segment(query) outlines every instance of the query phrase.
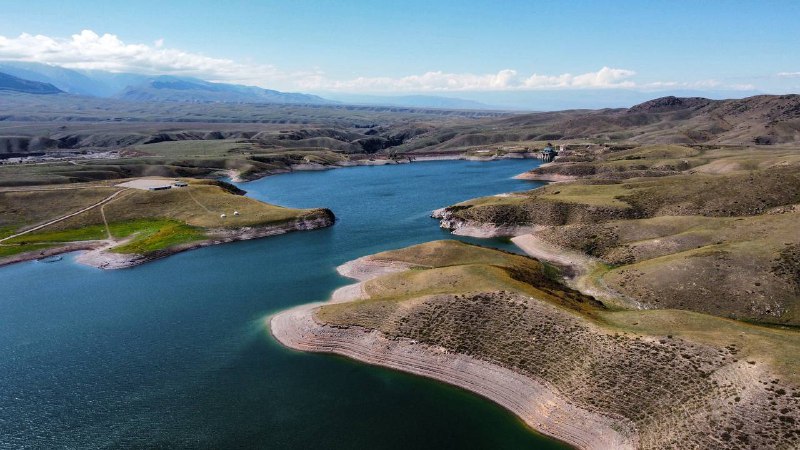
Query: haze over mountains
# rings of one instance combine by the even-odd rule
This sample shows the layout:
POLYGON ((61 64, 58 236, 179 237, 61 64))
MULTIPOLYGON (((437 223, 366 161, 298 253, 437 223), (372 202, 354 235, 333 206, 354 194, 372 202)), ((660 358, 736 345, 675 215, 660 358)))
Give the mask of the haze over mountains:
POLYGON ((79 71, 52 65, 36 63, 9 61, 0 61, 0 72, 28 80, 52 84, 66 93, 96 97, 112 97, 121 92, 128 86, 140 84, 147 80, 148 76, 125 73, 115 73, 100 71, 79 71))
POLYGON ((546 111, 588 108, 613 108, 628 107, 666 94, 684 97, 704 97, 714 99, 737 98, 758 95, 759 91, 712 91, 680 89, 663 92, 610 89, 560 90, 488 92, 460 92, 456 97, 426 94, 407 94, 399 95, 335 92, 291 93, 251 86, 207 81, 197 78, 172 75, 148 75, 136 73, 120 73, 97 70, 76 70, 49 64, 14 61, 0 61, 0 72, 20 79, 48 84, 68 94, 111 99, 156 102, 239 103, 266 104, 305 104, 310 105, 341 104, 440 109, 546 111))
POLYGON ((69 94, 138 101, 211 102, 249 103, 310 104, 330 104, 334 102, 310 94, 287 93, 255 87, 221 83, 214 83, 190 77, 163 76, 151 76, 127 73, 115 73, 103 71, 79 71, 56 66, 34 63, 10 62, 1 62, 0 72, 22 79, 49 84, 69 94))
POLYGON ((0 91, 8 91, 21 92, 35 94, 54 94, 63 92, 51 84, 28 80, 17 77, 0 72, 0 91))
POLYGON ((147 75, 132 73, 118 73, 96 70, 75 70, 48 64, 12 61, 0 61, 0 73, 30 82, 27 87, 17 81, 12 89, 9 81, 7 89, 30 93, 66 93, 76 95, 136 101, 161 102, 183 102, 260 103, 321 105, 341 103, 368 105, 457 109, 501 109, 480 102, 456 98, 426 95, 386 96, 340 94, 333 100, 316 95, 301 93, 288 93, 259 87, 206 81, 197 78, 166 75, 147 75), (53 89, 44 88, 33 83, 49 84, 53 89))

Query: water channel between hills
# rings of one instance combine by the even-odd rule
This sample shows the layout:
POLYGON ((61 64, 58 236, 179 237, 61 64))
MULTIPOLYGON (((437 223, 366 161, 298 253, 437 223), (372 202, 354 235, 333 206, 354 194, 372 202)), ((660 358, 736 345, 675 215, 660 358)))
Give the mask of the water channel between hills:
MULTIPOLYGON (((326 299, 335 288, 353 282, 336 275, 335 266, 360 256, 433 240, 454 238, 429 217, 431 210, 471 198, 533 188, 540 184, 510 178, 540 164, 534 160, 507 160, 491 162, 445 161, 286 174, 239 185, 254 198, 291 207, 329 207, 339 219, 334 227, 199 249, 126 270, 103 271, 73 263, 71 255, 56 263, 29 262, 0 268, 0 448, 39 447, 99 448, 104 447, 280 448, 381 449, 418 448, 564 449, 563 445, 533 433, 507 411, 478 396, 441 383, 329 355, 305 354, 285 349, 275 342, 264 326, 266 316, 289 306, 326 299)), ((458 238, 511 250, 515 247, 506 241, 458 238)))

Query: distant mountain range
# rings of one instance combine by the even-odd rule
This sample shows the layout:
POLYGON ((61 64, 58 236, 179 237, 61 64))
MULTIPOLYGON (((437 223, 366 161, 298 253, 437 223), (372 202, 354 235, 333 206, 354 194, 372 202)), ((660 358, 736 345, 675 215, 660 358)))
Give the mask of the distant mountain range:
MULTIPOLYGON (((443 110, 554 111, 578 108, 594 109, 627 107, 653 98, 655 93, 635 90, 613 89, 559 90, 553 91, 495 91, 458 93, 463 99, 433 95, 402 95, 398 96, 332 92, 315 95, 304 93, 289 93, 257 87, 207 81, 195 78, 164 75, 159 76, 91 70, 77 70, 40 63, 9 61, 0 61, 0 73, 28 81, 48 84, 65 93, 90 97, 152 102, 227 103, 309 105, 332 105, 339 104, 410 108, 434 108, 443 110)), ((706 97, 712 99, 739 98, 760 94, 755 91, 723 91, 681 90, 670 90, 670 94, 680 97, 706 97)), ((51 91, 44 89, 42 93, 51 91)))
POLYGON ((115 97, 126 100, 141 101, 209 102, 246 103, 312 104, 331 104, 338 103, 315 95, 296 93, 288 93, 248 86, 209 82, 197 79, 168 76, 161 76, 145 80, 140 84, 128 87, 115 97))
POLYGON ((148 78, 142 75, 96 71, 79 71, 56 66, 38 63, 22 62, 0 61, 0 72, 17 77, 33 81, 52 84, 62 91, 71 94, 98 97, 112 97, 122 91, 126 86, 143 83, 148 78))
MULTIPOLYGON (((333 104, 338 103, 315 95, 297 93, 288 93, 256 87, 222 83, 215 83, 188 77, 164 76, 151 76, 128 73, 116 73, 101 71, 80 71, 45 64, 22 62, 0 62, 0 71, 4 76, 31 83, 30 89, 37 90, 32 86, 39 85, 40 93, 55 93, 64 92, 77 95, 138 101, 253 103, 302 104, 333 104), (51 86, 49 90, 42 86, 51 86)), ((30 91, 17 89, 22 92, 30 91)))
POLYGON ((439 96, 421 95, 389 96, 334 93, 324 94, 327 98, 306 94, 292 94, 249 86, 210 82, 194 78, 169 76, 151 76, 133 73, 117 73, 95 70, 77 70, 42 63, 11 61, 0 61, 0 72, 22 79, 50 84, 65 93, 92 97, 120 99, 138 101, 174 101, 198 103, 203 102, 306 104, 331 104, 340 103, 358 105, 474 110, 498 110, 506 108, 490 106, 480 101, 439 96))
POLYGON ((24 79, 0 72, 0 91, 10 91, 34 94, 54 94, 63 92, 51 84, 24 79))
POLYGON ((478 110, 497 109, 480 102, 455 98, 419 95, 399 96, 337 95, 331 100, 315 95, 300 93, 290 93, 250 86, 211 82, 195 78, 171 76, 153 76, 131 73, 117 73, 93 70, 75 70, 53 65, 32 62, 0 61, 0 73, 23 80, 48 85, 56 90, 41 88, 41 93, 54 93, 63 92, 74 95, 148 102, 181 102, 202 103, 206 102, 329 105, 342 102, 350 104, 429 108, 478 110))

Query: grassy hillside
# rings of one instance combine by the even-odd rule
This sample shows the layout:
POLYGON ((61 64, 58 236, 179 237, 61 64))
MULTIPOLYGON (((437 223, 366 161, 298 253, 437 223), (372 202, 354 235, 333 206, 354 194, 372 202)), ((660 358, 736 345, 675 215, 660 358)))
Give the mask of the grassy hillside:
POLYGON ((549 383, 583 408, 632 420, 639 431, 642 448, 691 447, 761 448, 792 447, 800 441, 796 426, 800 387, 796 354, 800 337, 795 331, 756 327, 707 315, 672 310, 654 311, 612 311, 590 298, 559 285, 550 278, 548 269, 536 260, 452 241, 439 241, 375 255, 367 260, 406 262, 414 267, 409 271, 381 276, 366 283, 367 300, 321 306, 316 313, 317 320, 340 327, 358 326, 496 363, 549 383))
POLYGON ((800 244, 800 207, 800 151, 795 149, 695 148, 680 146, 647 146, 566 151, 563 160, 537 169, 526 175, 576 175, 576 181, 553 184, 515 196, 475 199, 448 208, 448 216, 471 224, 539 225, 538 236, 546 241, 594 256, 609 266, 609 270, 597 274, 606 285, 650 308, 677 308, 748 320, 800 325, 800 292, 795 274, 800 273, 796 249, 800 244))

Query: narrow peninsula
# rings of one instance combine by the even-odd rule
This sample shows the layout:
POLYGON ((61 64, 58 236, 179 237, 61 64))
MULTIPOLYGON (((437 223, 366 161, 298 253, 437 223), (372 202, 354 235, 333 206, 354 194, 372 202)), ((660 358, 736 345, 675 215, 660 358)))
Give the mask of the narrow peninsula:
POLYGON ((82 250, 77 262, 105 269, 116 269, 130 267, 190 249, 233 241, 252 239, 294 231, 315 229, 332 225, 336 218, 328 209, 292 209, 268 204, 243 196, 244 192, 230 184, 220 181, 150 177, 106 182, 76 183, 66 186, 58 185, 5 188, 0 189, 0 265, 50 257, 67 252, 82 250))

